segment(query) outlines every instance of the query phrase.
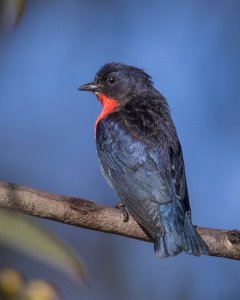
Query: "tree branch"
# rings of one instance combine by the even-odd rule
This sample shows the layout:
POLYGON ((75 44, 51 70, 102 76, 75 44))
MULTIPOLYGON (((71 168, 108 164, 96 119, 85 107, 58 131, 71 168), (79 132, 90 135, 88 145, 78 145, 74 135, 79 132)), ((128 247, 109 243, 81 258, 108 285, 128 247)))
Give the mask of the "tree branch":
MULTIPOLYGON (((124 217, 121 210, 102 206, 90 201, 78 198, 62 196, 10 183, 0 182, 0 207, 13 209, 26 214, 56 221, 88 229, 110 233, 145 241, 152 242, 152 240, 137 222, 130 216, 127 222, 123 221, 124 217)), ((233 259, 240 260, 240 231, 236 230, 222 230, 197 227, 197 230, 209 247, 209 255, 233 259)))

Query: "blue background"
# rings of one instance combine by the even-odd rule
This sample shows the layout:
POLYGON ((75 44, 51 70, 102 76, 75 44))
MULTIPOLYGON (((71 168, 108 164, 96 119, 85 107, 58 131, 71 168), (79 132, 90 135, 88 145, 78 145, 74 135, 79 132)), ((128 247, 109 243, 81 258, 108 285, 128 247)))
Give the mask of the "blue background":
MULTIPOLYGON (((106 184, 100 172, 95 147, 93 124, 101 108, 94 95, 76 91, 79 86, 92 80, 97 70, 107 62, 116 61, 144 68, 153 78, 156 87, 167 97, 183 148, 194 224, 206 227, 229 229, 240 229, 239 211, 240 177, 240 36, 240 1, 57 1, 46 1, 28 1, 20 24, 13 32, 1 36, 0 45, 0 179, 61 194, 83 197, 113 207, 117 201, 117 196, 106 184)), ((47 278, 59 286, 65 299, 166 299, 240 299, 240 273, 239 262, 221 258, 206 257, 196 258, 185 254, 169 259, 157 260, 153 253, 153 245, 117 236, 94 232, 48 221, 43 221, 50 229, 64 237, 79 253, 87 265, 92 287, 78 287, 65 277, 52 271, 47 267, 19 254, 3 250, 1 265, 16 265, 27 276, 47 278)))

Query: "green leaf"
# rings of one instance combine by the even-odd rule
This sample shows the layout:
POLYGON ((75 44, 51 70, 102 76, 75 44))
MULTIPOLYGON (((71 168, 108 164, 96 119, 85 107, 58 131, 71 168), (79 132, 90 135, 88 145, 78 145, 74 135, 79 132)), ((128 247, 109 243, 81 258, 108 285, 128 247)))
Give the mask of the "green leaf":
POLYGON ((85 267, 72 248, 55 235, 35 222, 30 221, 30 217, 5 209, 0 209, 0 242, 11 247, 21 251, 33 257, 48 263, 59 270, 69 275, 77 281, 86 282, 87 277, 85 267))

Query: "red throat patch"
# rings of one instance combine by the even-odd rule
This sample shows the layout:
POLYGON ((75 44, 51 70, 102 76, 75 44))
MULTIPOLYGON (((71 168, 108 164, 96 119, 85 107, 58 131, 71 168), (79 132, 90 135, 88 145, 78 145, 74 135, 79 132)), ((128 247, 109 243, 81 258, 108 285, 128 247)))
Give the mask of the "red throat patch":
POLYGON ((116 100, 112 98, 108 98, 108 97, 102 94, 97 94, 97 97, 100 102, 101 102, 102 106, 102 111, 98 117, 95 123, 95 130, 99 122, 100 121, 104 118, 110 113, 114 111, 117 107, 117 105, 118 105, 116 100))

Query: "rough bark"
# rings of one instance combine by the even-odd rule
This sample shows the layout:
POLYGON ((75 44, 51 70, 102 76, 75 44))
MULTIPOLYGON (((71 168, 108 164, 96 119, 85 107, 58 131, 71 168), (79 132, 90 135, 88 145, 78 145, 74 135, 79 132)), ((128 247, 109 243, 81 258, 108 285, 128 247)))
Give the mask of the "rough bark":
MULTIPOLYGON (((120 209, 112 208, 99 205, 91 201, 83 199, 52 194, 39 190, 5 182, 0 182, 0 207, 13 209, 26 214, 80 227, 83 228, 115 234, 144 241, 153 242, 147 234, 135 220, 130 215, 128 221, 124 223, 124 215, 120 209)), ((205 241, 209 249, 209 255, 212 256, 222 257, 231 259, 240 260, 240 230, 225 230, 197 227, 197 230, 205 241)))

